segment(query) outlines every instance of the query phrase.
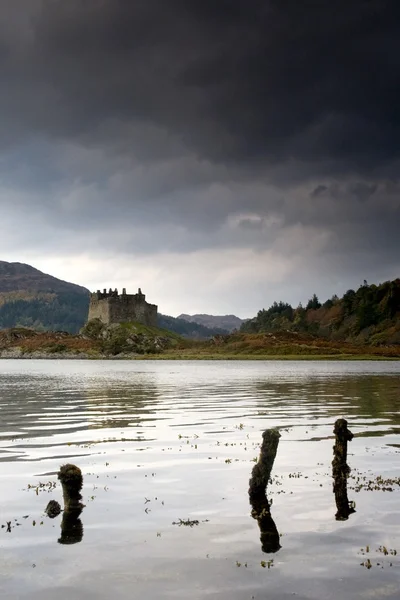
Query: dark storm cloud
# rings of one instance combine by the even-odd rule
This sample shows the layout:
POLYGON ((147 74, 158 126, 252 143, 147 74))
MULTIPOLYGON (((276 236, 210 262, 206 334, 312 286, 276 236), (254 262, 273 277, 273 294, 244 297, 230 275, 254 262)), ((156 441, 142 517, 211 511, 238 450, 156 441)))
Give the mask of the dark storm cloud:
POLYGON ((304 269, 309 268, 311 253, 322 253, 338 272, 358 274, 360 270, 379 273, 379 265, 385 265, 385 273, 397 271, 399 245, 396 224, 400 221, 399 146, 400 4, 395 0, 18 0, 3 0, 0 10, 0 180, 0 203, 7 206, 13 224, 34 207, 36 225, 54 234, 32 236, 31 223, 18 227, 22 237, 38 245, 41 237, 55 252, 58 244, 69 250, 77 244, 129 253, 174 252, 250 248, 259 254, 272 249, 282 256, 299 257, 304 249, 304 269))
POLYGON ((134 0, 70 1, 44 0, 31 6, 30 31, 10 40, 2 53, 2 77, 6 91, 1 100, 2 114, 28 129, 51 135, 94 138, 98 127, 108 119, 148 121, 181 136, 186 145, 200 155, 220 160, 281 162, 290 159, 315 162, 335 159, 332 170, 357 171, 375 167, 398 156, 400 38, 398 34, 399 4, 395 1, 373 0, 310 0, 303 2, 292 0, 218 0, 134 0))

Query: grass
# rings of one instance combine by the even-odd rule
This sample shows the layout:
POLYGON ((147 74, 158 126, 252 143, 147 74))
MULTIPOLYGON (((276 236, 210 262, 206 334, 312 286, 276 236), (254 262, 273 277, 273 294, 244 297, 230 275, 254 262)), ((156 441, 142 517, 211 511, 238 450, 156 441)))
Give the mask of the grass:
MULTIPOLYGON (((122 323, 121 328, 153 339, 159 337, 168 338, 171 342, 170 347, 156 354, 128 354, 126 358, 154 360, 325 360, 400 360, 400 346, 364 346, 351 344, 287 332, 256 334, 236 333, 224 336, 217 336, 211 340, 205 341, 186 340, 177 334, 161 328, 148 326, 137 323, 122 323)), ((23 352, 30 353, 38 351, 54 355, 58 353, 67 353, 76 358, 81 354, 94 359, 104 357, 101 351, 101 341, 97 339, 89 339, 59 332, 38 332, 28 329, 16 328, 12 330, 0 330, 0 349, 21 348, 23 352)))
POLYGON ((166 337, 177 342, 181 343, 185 340, 178 334, 162 328, 155 327, 144 325, 140 323, 136 322, 126 322, 120 324, 121 328, 140 334, 156 337, 166 337))

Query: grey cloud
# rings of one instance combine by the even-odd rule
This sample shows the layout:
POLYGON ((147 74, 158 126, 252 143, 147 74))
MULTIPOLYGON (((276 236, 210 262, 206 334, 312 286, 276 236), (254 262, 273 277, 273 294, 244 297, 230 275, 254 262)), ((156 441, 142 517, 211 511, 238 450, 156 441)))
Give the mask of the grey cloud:
POLYGON ((175 0, 166 3, 159 0, 104 0, 101 4, 79 0, 44 0, 31 17, 32 37, 23 45, 9 44, 9 54, 3 61, 3 80, 8 88, 1 101, 4 114, 12 115, 28 129, 59 137, 90 138, 103 123, 112 118, 123 122, 148 121, 179 135, 190 149, 202 156, 221 161, 265 161, 271 165, 295 157, 307 162, 334 159, 339 170, 365 171, 397 156, 399 128, 397 78, 400 44, 396 22, 400 9, 397 2, 370 0, 308 2, 304 3, 250 0, 244 8, 242 0, 218 3, 175 0))
POLYGON ((315 279, 332 269, 337 281, 346 281, 363 269, 362 279, 381 272, 396 274, 399 264, 399 245, 396 225, 400 220, 398 77, 400 56, 399 3, 379 0, 330 1, 234 0, 101 0, 22 0, 18 3, 4 0, 0 13, 0 200, 11 223, 19 223, 20 243, 57 252, 72 252, 77 246, 85 250, 146 255, 174 252, 178 254, 251 248, 259 254, 271 250, 295 261, 300 256, 299 282, 311 264, 307 236, 313 241, 315 279), (33 235, 31 213, 38 231, 33 235))

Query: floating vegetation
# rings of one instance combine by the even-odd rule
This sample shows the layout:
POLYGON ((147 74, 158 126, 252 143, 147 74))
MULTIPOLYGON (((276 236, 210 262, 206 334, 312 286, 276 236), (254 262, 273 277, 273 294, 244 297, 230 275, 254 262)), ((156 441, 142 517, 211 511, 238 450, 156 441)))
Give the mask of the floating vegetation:
POLYGON ((262 560, 260 563, 263 568, 267 568, 269 569, 274 566, 274 559, 271 559, 267 561, 262 560))
MULTIPOLYGON (((201 523, 199 520, 184 519, 180 519, 176 522, 172 522, 172 525, 184 526, 192 528, 192 527, 197 526, 201 523)), ((208 521, 210 520, 206 519, 201 521, 203 523, 210 522, 208 521)))
POLYGON ((45 483, 41 482, 40 482, 36 484, 28 484, 27 488, 28 492, 30 490, 34 490, 37 496, 40 492, 51 492, 55 489, 57 485, 57 481, 50 481, 45 483))
POLYGON ((187 526, 193 528, 191 527, 198 526, 199 524, 199 520, 181 519, 180 519, 176 522, 171 523, 174 525, 183 526, 187 526))
POLYGON ((372 564, 369 558, 367 560, 359 564, 362 566, 367 567, 365 568, 370 569, 372 568, 372 564))
MULTIPOLYGON (((237 567, 241 567, 242 565, 242 563, 240 561, 236 561, 236 565, 237 567)), ((248 567, 248 563, 246 561, 244 564, 243 562, 243 566, 246 568, 248 567)), ((207 556, 208 558, 208 555, 207 556)))
POLYGON ((355 473, 349 477, 355 482, 348 486, 356 492, 365 491, 374 491, 393 492, 400 488, 400 477, 392 477, 384 478, 383 476, 379 475, 373 478, 367 475, 362 474, 360 471, 355 470, 355 473))
MULTIPOLYGON (((367 559, 360 563, 360 566, 363 566, 369 570, 374 566, 379 567, 383 569, 385 565, 386 566, 393 567, 393 562, 378 562, 378 559, 374 564, 369 557, 367 559)), ((381 554, 384 556, 397 556, 397 549, 388 548, 384 545, 380 545, 375 551, 376 554, 381 554)), ((365 548, 361 548, 360 551, 361 555, 365 556, 365 555, 370 553, 370 547, 368 544, 365 548)))

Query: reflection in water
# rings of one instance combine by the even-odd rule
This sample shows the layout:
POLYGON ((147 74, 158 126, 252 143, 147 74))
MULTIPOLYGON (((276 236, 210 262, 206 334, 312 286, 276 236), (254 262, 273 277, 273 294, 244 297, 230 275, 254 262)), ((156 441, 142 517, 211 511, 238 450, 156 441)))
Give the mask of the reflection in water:
POLYGON ((354 436, 347 426, 347 421, 344 419, 339 419, 335 422, 334 431, 335 437, 334 454, 334 458, 332 462, 332 474, 334 481, 333 488, 337 510, 337 512, 335 516, 336 520, 347 520, 350 514, 354 513, 355 509, 349 502, 347 494, 347 479, 350 472, 350 468, 347 463, 347 443, 352 440, 354 436))
POLYGON ((147 441, 139 431, 147 429, 160 419, 156 412, 160 393, 153 378, 149 376, 144 380, 141 376, 120 378, 108 380, 105 373, 100 377, 79 377, 73 378, 68 374, 64 377, 47 375, 46 377, 18 373, 5 377, 0 376, 0 410, 2 418, 0 420, 0 461, 20 460, 26 457, 33 448, 53 448, 55 444, 54 436, 60 436, 56 443, 65 444, 61 437, 84 431, 88 432, 87 443, 95 444, 102 440, 100 436, 88 433, 93 431, 136 428, 133 440, 147 441), (27 447, 26 439, 35 441, 27 447))
POLYGON ((130 381, 122 385, 112 385, 107 384, 102 386, 94 385, 85 389, 85 400, 87 407, 91 415, 95 416, 95 420, 91 423, 89 427, 94 429, 105 428, 123 428, 135 426, 141 427, 148 422, 157 420, 156 410, 159 402, 159 392, 156 386, 150 380, 143 384, 139 381, 130 381))
POLYGON ((258 462, 253 468, 251 478, 249 484, 249 498, 252 508, 251 516, 257 520, 260 530, 260 536, 262 551, 268 553, 272 553, 277 552, 280 548, 280 536, 270 512, 270 504, 267 499, 266 492, 277 450, 279 442, 280 435, 277 429, 270 429, 263 432, 263 439, 258 462))
POLYGON ((83 526, 79 517, 84 506, 81 501, 82 499, 81 492, 83 484, 83 478, 80 468, 72 464, 66 464, 61 467, 57 477, 61 482, 63 491, 64 507, 64 511, 61 526, 61 536, 58 541, 62 544, 72 544, 80 542, 83 536, 83 526))
POLYGON ((338 418, 343 414, 359 419, 357 436, 370 435, 369 428, 360 426, 365 422, 370 423, 371 418, 375 420, 375 424, 382 426, 379 435, 385 435, 389 432, 398 433, 400 424, 400 396, 398 392, 399 380, 398 376, 371 374, 365 373, 352 375, 337 373, 325 376, 321 367, 315 373, 293 377, 272 378, 255 381, 255 385, 258 392, 256 397, 259 407, 259 416, 270 418, 276 416, 282 424, 282 418, 288 419, 292 416, 296 418, 296 422, 303 417, 310 424, 328 416, 338 418))
POLYGON ((346 414, 356 434, 354 457, 348 457, 354 470, 370 479, 377 468, 386 479, 397 477, 400 424, 400 363, 245 362, 25 361, 0 361, 0 524, 9 522, 12 533, 0 528, 1 563, 0 598, 27 600, 68 600, 72 597, 127 600, 132 597, 165 598, 218 596, 218 600, 239 600, 245 597, 276 599, 294 595, 303 599, 336 597, 351 600, 375 596, 399 600, 399 555, 383 556, 376 548, 385 543, 389 551, 399 545, 398 493, 376 494, 361 488, 360 501, 371 520, 353 515, 350 528, 332 519, 332 432, 334 420, 346 414), (279 475, 258 503, 253 502, 253 521, 245 496, 255 448, 259 446, 261 431, 279 425, 286 434, 279 447, 279 475), (41 528, 30 524, 41 519, 49 492, 61 502, 61 489, 39 483, 55 476, 63 462, 77 462, 84 474, 83 500, 91 514, 58 515, 59 523, 46 518, 41 528), (282 554, 261 554, 279 550, 279 535, 272 519, 290 537, 281 560, 277 561, 270 577, 262 568, 282 554), (172 527, 178 516, 199 518, 208 515, 212 524, 192 530, 172 527), (361 566, 360 548, 370 543, 371 572, 361 566), (284 501, 284 510, 270 503, 273 491, 284 501), (18 526, 13 517, 17 508, 27 526, 18 526), (68 551, 56 542, 79 543, 68 551), (250 569, 236 568, 245 561, 250 569), (98 490, 92 503, 92 486, 98 490))
POLYGON ((70 511, 64 511, 62 520, 61 525, 61 536, 58 540, 58 543, 63 544, 73 544, 81 542, 83 535, 83 525, 81 520, 79 517, 82 511, 82 507, 81 509, 70 511))
POLYGON ((265 494, 263 501, 253 502, 251 516, 256 519, 260 530, 260 538, 262 551, 266 553, 275 553, 281 548, 280 541, 280 536, 271 514, 270 505, 265 494))

